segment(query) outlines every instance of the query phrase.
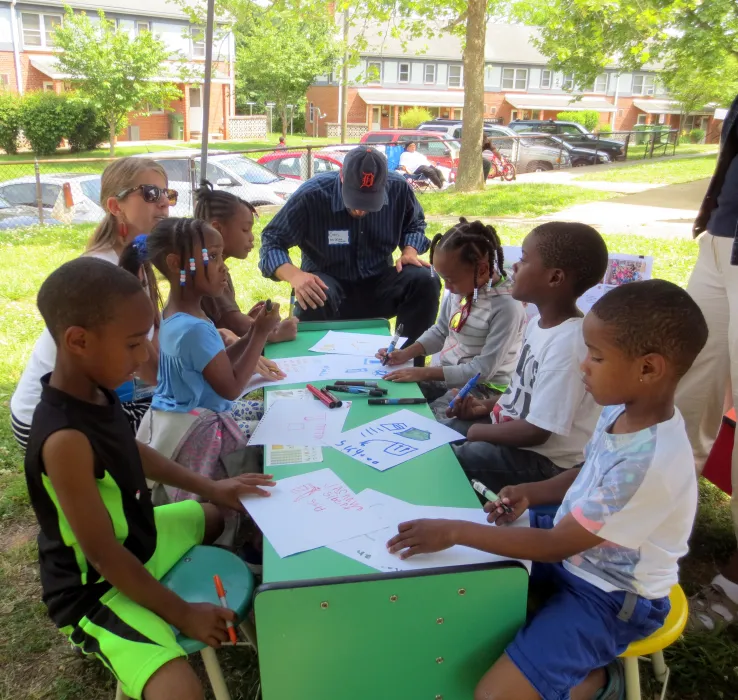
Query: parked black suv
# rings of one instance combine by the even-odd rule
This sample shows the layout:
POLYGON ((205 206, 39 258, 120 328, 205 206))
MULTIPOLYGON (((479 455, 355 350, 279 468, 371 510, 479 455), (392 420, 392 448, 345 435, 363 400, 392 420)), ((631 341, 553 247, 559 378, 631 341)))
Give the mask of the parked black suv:
POLYGON ((605 152, 611 160, 625 160, 624 144, 615 140, 603 139, 590 132, 583 126, 575 122, 550 120, 515 120, 509 124, 509 127, 518 133, 545 133, 561 137, 573 146, 594 149, 605 152))

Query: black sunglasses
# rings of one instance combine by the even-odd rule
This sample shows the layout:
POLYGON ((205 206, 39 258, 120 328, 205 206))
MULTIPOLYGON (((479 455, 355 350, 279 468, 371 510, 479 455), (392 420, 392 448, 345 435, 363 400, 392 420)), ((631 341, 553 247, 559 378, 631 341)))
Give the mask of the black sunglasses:
POLYGON ((166 196, 170 206, 176 206, 178 199, 178 194, 177 190, 166 188, 162 189, 157 186, 144 184, 126 189, 120 192, 116 198, 120 200, 126 197, 137 190, 141 190, 144 201, 148 203, 155 203, 159 202, 162 196, 166 196))

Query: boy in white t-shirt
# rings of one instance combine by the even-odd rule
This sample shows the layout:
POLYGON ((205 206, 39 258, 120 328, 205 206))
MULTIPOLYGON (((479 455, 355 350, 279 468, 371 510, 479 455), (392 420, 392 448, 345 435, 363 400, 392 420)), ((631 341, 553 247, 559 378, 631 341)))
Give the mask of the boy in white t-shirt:
POLYGON ((479 400, 470 396, 458 402, 446 413, 452 420, 443 421, 467 436, 467 441, 452 447, 467 476, 480 480, 495 492, 508 485, 547 479, 583 462, 583 449, 596 425, 599 409, 581 382, 579 366, 586 353, 582 335, 582 315, 576 305, 577 298, 600 281, 606 270, 608 254, 605 242, 595 228, 579 223, 550 222, 536 228, 523 240, 521 260, 514 267, 512 298, 537 305, 540 315, 528 322, 520 355, 508 389, 499 399, 479 400))
POLYGON ((587 449, 585 464, 546 481, 505 487, 498 502, 485 505, 490 520, 502 524, 516 519, 530 507, 549 503, 551 495, 564 499, 555 518, 530 511, 531 529, 503 529, 447 520, 423 520, 400 524, 388 547, 404 558, 461 544, 507 557, 534 560, 531 583, 542 584, 550 595, 479 683, 474 698, 517 700, 615 700, 623 697, 623 669, 617 658, 631 642, 654 633, 662 624, 669 610, 669 591, 678 581, 678 559, 687 553, 698 497, 695 467, 683 420, 674 404, 675 387, 707 341, 707 326, 698 306, 684 290, 668 282, 656 280, 620 286, 599 300, 585 319, 583 332, 588 352, 582 367, 584 384, 598 404, 606 406, 587 449), (501 504, 512 507, 513 515, 504 515, 501 504))

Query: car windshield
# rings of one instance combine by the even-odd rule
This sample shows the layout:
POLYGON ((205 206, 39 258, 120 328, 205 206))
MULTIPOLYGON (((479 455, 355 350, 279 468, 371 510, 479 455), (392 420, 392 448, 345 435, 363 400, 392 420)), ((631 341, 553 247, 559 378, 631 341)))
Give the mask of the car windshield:
POLYGON ((80 187, 84 195, 89 199, 96 204, 100 204, 101 190, 101 178, 95 178, 93 179, 87 180, 80 183, 80 187))
POLYGON ((252 184, 269 184, 277 182, 281 179, 268 169, 245 157, 233 157, 213 162, 231 171, 244 180, 252 184))

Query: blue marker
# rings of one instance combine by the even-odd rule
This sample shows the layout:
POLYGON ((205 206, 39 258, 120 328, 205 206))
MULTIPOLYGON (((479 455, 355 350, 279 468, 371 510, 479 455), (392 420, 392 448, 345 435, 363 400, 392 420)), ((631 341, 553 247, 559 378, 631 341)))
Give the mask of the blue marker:
POLYGON ((481 373, 478 373, 470 379, 458 393, 450 403, 449 408, 453 409, 455 403, 457 399, 460 400, 466 397, 475 386, 481 375, 481 373))
POLYGON ((404 326, 400 324, 396 327, 396 331, 390 343, 385 356, 380 363, 384 366, 388 362, 390 354, 393 352, 400 337, 404 326))

